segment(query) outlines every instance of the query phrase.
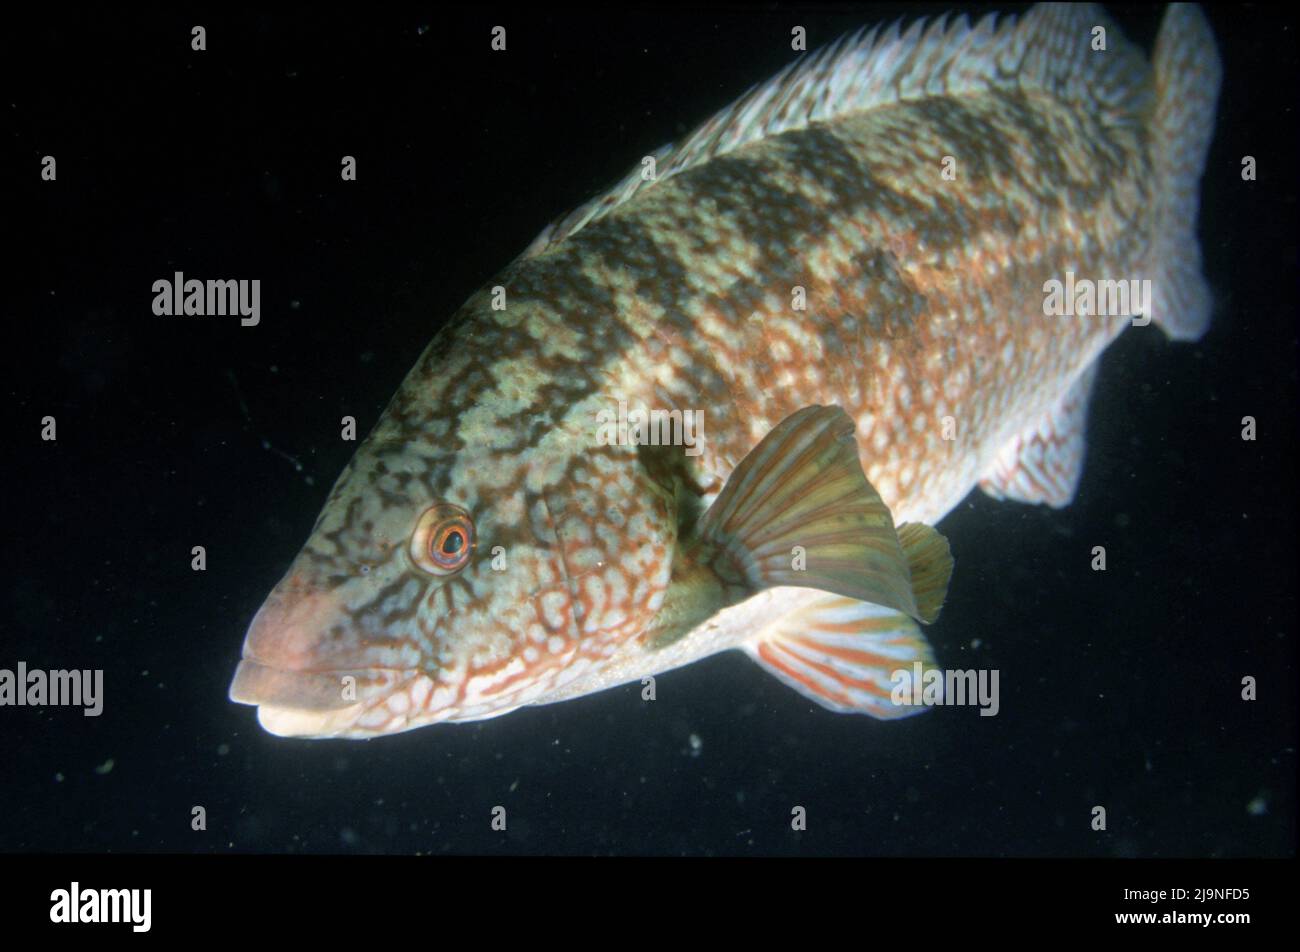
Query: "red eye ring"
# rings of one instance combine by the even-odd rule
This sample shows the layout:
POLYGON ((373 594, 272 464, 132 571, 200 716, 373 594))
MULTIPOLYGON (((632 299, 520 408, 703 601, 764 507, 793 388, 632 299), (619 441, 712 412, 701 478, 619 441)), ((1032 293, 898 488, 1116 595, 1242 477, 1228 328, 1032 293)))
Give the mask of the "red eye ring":
POLYGON ((467 565, 475 548, 474 522, 466 511, 449 503, 436 503, 422 513, 411 536, 409 553, 412 560, 418 567, 430 574, 444 576, 457 573, 467 565))

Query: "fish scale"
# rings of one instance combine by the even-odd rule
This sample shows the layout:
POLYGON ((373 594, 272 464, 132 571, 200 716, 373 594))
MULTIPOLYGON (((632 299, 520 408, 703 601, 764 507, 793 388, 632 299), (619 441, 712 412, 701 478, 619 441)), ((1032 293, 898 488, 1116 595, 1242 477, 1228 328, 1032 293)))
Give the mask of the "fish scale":
POLYGON ((952 565, 946 542, 930 527, 978 484, 996 498, 1065 506, 1079 481, 1087 400, 1098 355, 1136 316, 1130 307, 1105 315, 1047 315, 1047 287, 1068 273, 1104 279, 1145 278, 1157 286, 1150 318, 1176 340, 1199 337, 1210 311, 1194 236, 1195 198, 1220 78, 1213 40, 1199 10, 1171 7, 1150 66, 1097 7, 1044 5, 1004 22, 939 19, 847 37, 752 90, 675 147, 658 150, 656 176, 634 173, 547 229, 439 331, 333 489, 309 541, 252 623, 230 696, 258 706, 263 727, 283 735, 368 737, 441 721, 481 719, 643 678, 733 647, 827 709, 891 718, 914 712, 889 702, 896 669, 936 663, 919 627, 937 616, 952 565), (596 421, 621 406, 703 414, 698 456, 675 446, 606 444, 596 421), (464 560, 446 574, 411 540, 451 505, 474 535, 444 557, 464 560), (1106 26, 1108 50, 1093 50, 1094 26, 1106 26))

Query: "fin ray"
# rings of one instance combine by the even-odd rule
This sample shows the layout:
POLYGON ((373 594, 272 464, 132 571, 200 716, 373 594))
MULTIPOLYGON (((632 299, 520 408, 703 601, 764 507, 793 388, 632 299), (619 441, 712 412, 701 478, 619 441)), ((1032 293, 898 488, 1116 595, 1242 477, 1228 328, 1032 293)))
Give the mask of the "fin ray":
POLYGON ((906 523, 898 527, 898 538, 908 560, 910 580, 920 620, 929 624, 936 620, 944 602, 953 567, 953 560, 947 539, 933 528, 919 523, 906 523))
POLYGON ((905 671, 910 680, 915 661, 928 668, 936 665, 932 650, 914 621, 905 614, 877 605, 827 594, 776 619, 741 647, 753 660, 788 686, 823 707, 841 713, 860 713, 887 720, 918 714, 925 707, 897 704, 893 699, 896 671, 905 671))

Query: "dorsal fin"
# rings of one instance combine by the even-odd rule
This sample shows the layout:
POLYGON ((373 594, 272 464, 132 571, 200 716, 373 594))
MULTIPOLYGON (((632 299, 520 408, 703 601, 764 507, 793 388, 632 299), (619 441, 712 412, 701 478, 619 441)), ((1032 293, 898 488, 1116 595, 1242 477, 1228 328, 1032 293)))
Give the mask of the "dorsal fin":
POLYGON ((1044 91, 1063 99, 1080 100, 1121 122, 1138 113, 1138 98, 1147 92, 1147 66, 1142 56, 1123 38, 1110 20, 1095 4, 1039 4, 1020 19, 989 14, 972 27, 966 17, 917 20, 902 32, 899 20, 886 28, 862 29, 797 60, 769 80, 755 86, 676 145, 666 145, 655 151, 655 179, 645 179, 641 163, 612 187, 549 225, 527 248, 521 258, 538 256, 659 182, 756 141, 893 103, 930 97, 975 95, 994 87, 1044 91), (1094 26, 1106 28, 1108 51, 1094 52, 1090 46, 1094 26))

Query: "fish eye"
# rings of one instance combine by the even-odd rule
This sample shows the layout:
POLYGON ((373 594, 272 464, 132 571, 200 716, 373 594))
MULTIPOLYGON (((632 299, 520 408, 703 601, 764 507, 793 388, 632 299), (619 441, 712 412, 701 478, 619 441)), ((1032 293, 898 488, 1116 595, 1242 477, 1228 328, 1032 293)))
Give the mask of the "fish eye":
POLYGON ((468 563, 475 546, 474 527, 473 520, 465 510, 448 503, 437 503, 424 511, 419 518, 410 540, 410 557, 417 566, 430 574, 444 576, 458 572, 468 563))

